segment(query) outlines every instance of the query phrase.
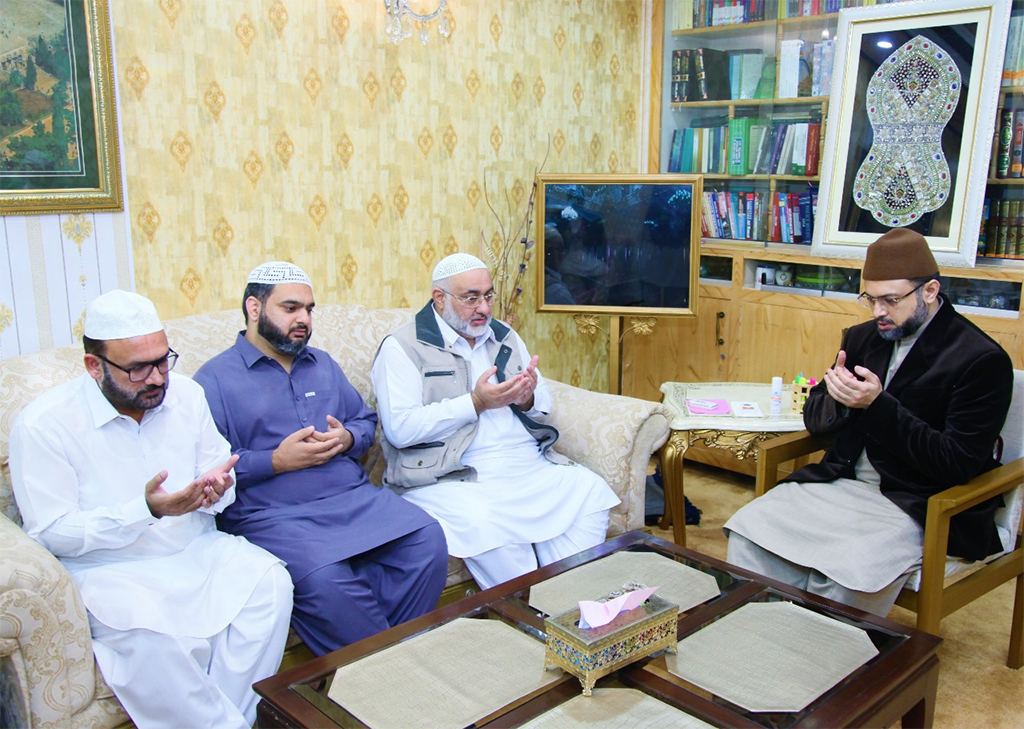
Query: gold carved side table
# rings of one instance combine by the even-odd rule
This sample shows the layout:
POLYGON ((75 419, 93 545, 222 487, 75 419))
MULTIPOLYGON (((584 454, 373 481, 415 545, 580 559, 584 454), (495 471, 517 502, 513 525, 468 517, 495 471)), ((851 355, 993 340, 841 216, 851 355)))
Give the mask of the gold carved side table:
POLYGON ((686 546, 684 496, 684 456, 691 445, 701 440, 709 448, 725 450, 738 460, 755 459, 756 443, 774 438, 783 433, 804 430, 802 413, 792 407, 791 391, 784 387, 781 415, 770 416, 770 383, 690 383, 668 382, 662 384, 663 402, 671 412, 670 436, 660 451, 660 457, 666 504, 665 513, 659 526, 673 529, 673 540, 680 546, 686 546), (687 399, 720 399, 729 402, 757 402, 763 417, 738 417, 734 415, 695 415, 686 407, 687 399))

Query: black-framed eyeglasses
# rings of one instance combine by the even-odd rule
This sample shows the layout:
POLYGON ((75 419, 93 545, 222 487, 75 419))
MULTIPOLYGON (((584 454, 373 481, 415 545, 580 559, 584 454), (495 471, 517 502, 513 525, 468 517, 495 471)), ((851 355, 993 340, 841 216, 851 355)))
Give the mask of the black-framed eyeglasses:
POLYGON ((169 350, 167 355, 157 360, 151 362, 138 364, 130 368, 127 368, 112 361, 101 355, 94 355, 97 357, 112 366, 126 373, 130 382, 142 382, 149 378, 152 373, 154 368, 158 369, 161 374, 165 375, 174 368, 176 362, 179 356, 175 351, 169 350))
POLYGON ((445 293, 457 299, 470 307, 476 307, 481 301, 485 301, 489 304, 492 303, 497 294, 493 291, 483 295, 478 295, 460 296, 442 288, 441 290, 445 293))
POLYGON ((923 287, 928 282, 923 282, 906 294, 899 296, 885 296, 876 298, 864 292, 859 295, 858 300, 864 307, 870 310, 874 309, 876 303, 880 303, 888 310, 895 308, 899 303, 923 287))

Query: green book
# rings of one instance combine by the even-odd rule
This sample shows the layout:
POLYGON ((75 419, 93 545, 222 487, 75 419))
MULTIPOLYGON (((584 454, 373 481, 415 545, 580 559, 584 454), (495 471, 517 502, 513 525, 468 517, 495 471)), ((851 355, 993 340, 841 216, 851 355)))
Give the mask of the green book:
POLYGON ((1006 256, 1019 259, 1024 257, 1024 241, 1021 240, 1024 235, 1024 230, 1022 230, 1022 207, 1024 207, 1021 200, 1011 200, 1009 208, 1009 214, 1007 222, 1007 247, 1006 256))
POLYGON ((750 132, 754 119, 749 117, 729 119, 729 148, 728 175, 745 175, 750 174, 749 160, 750 132))
POLYGON ((998 226, 996 230, 995 250, 995 254, 1000 257, 1005 257, 1008 252, 1007 248, 1009 228, 1012 223, 1010 216, 1010 200, 1004 199, 999 202, 999 207, 998 226))
POLYGON ((768 55, 764 57, 760 79, 756 87, 754 99, 771 99, 775 97, 776 57, 768 55))
POLYGON ((998 146, 996 160, 996 166, 995 177, 999 179, 1008 177, 1010 166, 1010 152, 1013 135, 1013 124, 1014 114, 1012 109, 1005 108, 1001 110, 1000 121, 998 131, 998 146))

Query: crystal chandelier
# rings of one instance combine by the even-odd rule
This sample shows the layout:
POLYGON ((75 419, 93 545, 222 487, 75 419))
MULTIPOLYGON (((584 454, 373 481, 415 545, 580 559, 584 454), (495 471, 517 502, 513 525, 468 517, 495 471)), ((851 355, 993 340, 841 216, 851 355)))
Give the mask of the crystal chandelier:
POLYGON ((430 13, 420 14, 410 8, 410 0, 384 0, 387 15, 386 22, 386 33, 389 39, 397 45, 404 39, 412 36, 414 24, 419 23, 419 37, 422 44, 427 45, 429 37, 426 24, 431 20, 440 16, 438 23, 438 33, 447 38, 450 32, 448 20, 443 14, 447 4, 447 0, 440 0, 437 9, 430 13))

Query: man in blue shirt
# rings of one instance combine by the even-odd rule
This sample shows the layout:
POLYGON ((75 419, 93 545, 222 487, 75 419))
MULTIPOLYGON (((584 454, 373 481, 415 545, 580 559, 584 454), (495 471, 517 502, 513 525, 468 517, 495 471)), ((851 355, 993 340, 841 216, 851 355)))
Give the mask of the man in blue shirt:
POLYGON ((359 459, 373 443, 377 419, 329 353, 307 346, 312 330, 313 293, 310 279, 300 268, 286 262, 268 262, 251 271, 243 297, 246 326, 232 347, 204 364, 194 377, 204 388, 216 425, 239 457, 236 467, 237 499, 217 520, 222 530, 245 537, 284 560, 295 585, 292 625, 312 652, 324 654, 434 609, 447 575, 447 547, 441 526, 426 512, 389 491, 371 485, 359 459))

